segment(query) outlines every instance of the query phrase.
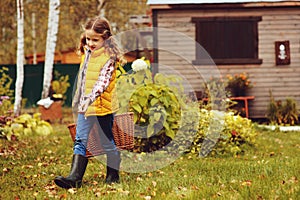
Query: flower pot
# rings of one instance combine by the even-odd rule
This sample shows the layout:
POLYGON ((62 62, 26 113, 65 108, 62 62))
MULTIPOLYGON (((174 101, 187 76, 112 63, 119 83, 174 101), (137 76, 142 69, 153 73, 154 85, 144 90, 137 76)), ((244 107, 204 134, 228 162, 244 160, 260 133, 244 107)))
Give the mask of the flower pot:
POLYGON ((237 88, 231 88, 230 91, 232 97, 237 97, 246 96, 246 90, 245 89, 237 88))

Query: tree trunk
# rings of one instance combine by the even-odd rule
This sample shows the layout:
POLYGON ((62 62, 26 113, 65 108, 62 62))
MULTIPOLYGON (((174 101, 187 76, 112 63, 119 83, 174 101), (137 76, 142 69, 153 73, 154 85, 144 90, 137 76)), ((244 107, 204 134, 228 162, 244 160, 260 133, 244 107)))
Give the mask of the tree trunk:
POLYGON ((105 17, 105 11, 104 7, 106 3, 106 0, 98 0, 99 2, 98 8, 99 12, 99 16, 101 17, 105 17))
POLYGON ((17 67, 16 73, 15 92, 14 113, 15 115, 19 115, 21 110, 22 96, 22 92, 24 77, 24 17, 23 4, 23 0, 16 0, 17 2, 17 36, 18 40, 17 47, 17 63, 16 67, 17 67))
POLYGON ((36 65, 37 63, 37 56, 36 41, 36 16, 34 12, 32 14, 32 39, 33 55, 33 64, 36 65))
POLYGON ((49 3, 49 9, 48 24, 48 28, 46 45, 45 64, 44 69, 43 84, 42 99, 48 97, 49 93, 49 91, 52 79, 52 74, 54 61, 55 51, 57 36, 59 21, 59 12, 60 0, 50 0, 49 3))

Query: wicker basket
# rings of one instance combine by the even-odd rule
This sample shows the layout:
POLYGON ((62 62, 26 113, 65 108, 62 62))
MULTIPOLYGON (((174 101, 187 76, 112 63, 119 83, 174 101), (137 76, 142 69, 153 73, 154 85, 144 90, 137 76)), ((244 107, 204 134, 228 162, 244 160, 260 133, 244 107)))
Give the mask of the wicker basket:
MULTIPOLYGON (((134 145, 134 126, 133 113, 131 112, 126 112, 128 113, 118 114, 114 116, 114 121, 112 129, 114 138, 116 145, 119 150, 129 150, 133 149, 134 145)), ((94 125, 90 132, 88 140, 86 156, 88 157, 100 155, 105 153, 100 141, 97 125, 94 125)), ((75 141, 76 129, 76 124, 72 123, 74 124, 69 124, 68 127, 72 140, 75 141)))
MULTIPOLYGON (((101 155, 105 153, 103 148, 101 145, 100 140, 98 134, 98 130, 96 126, 93 126, 93 127, 90 132, 88 140, 86 155, 88 157, 94 156, 101 155)), ((73 124, 69 124, 68 127, 71 137, 74 143, 75 140, 76 132, 76 125, 74 122, 73 124)))
POLYGON ((128 113, 119 114, 115 115, 112 130, 114 136, 114 140, 118 148, 122 150, 128 150, 133 149, 134 145, 134 120, 133 116, 134 116, 133 112, 126 112, 128 113))

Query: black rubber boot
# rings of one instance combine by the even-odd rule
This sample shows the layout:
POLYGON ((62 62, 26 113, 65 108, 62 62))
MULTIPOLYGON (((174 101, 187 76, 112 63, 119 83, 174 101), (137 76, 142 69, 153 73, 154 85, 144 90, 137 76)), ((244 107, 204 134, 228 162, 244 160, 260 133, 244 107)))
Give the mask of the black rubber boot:
POLYGON ((114 183, 118 183, 120 182, 119 173, 120 164, 121 160, 120 156, 120 152, 116 152, 118 153, 108 154, 107 155, 107 168, 106 166, 107 172, 105 182, 105 183, 110 184, 114 183))
POLYGON ((68 177, 64 177, 60 176, 56 177, 54 181, 56 185, 60 186, 59 187, 67 189, 72 188, 80 188, 82 184, 82 179, 85 172, 88 161, 88 158, 84 156, 76 154, 73 156, 71 171, 68 177))
POLYGON ((106 184, 118 183, 120 182, 119 175, 119 170, 112 168, 108 166, 107 167, 107 175, 105 181, 106 184))

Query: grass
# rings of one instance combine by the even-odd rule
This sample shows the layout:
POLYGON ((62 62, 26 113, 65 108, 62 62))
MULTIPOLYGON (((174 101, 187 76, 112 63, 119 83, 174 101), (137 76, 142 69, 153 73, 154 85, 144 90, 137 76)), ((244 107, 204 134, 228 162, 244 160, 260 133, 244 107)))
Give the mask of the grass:
POLYGON ((299 179, 300 175, 300 132, 280 132, 264 130, 259 130, 259 135, 257 139, 257 147, 248 151, 244 155, 236 157, 213 158, 209 157, 203 159, 191 154, 183 155, 171 164, 161 169, 150 172, 140 173, 134 173, 120 172, 121 183, 109 186, 103 183, 105 176, 105 166, 96 159, 90 159, 84 178, 84 186, 79 189, 66 190, 56 187, 53 180, 56 175, 67 175, 69 172, 72 153, 72 142, 66 125, 72 121, 67 118, 63 124, 53 123, 55 132, 48 136, 33 136, 17 141, 0 140, 1 175, 0 184, 0 199, 110 199, 192 199, 275 199, 300 199, 299 179))

